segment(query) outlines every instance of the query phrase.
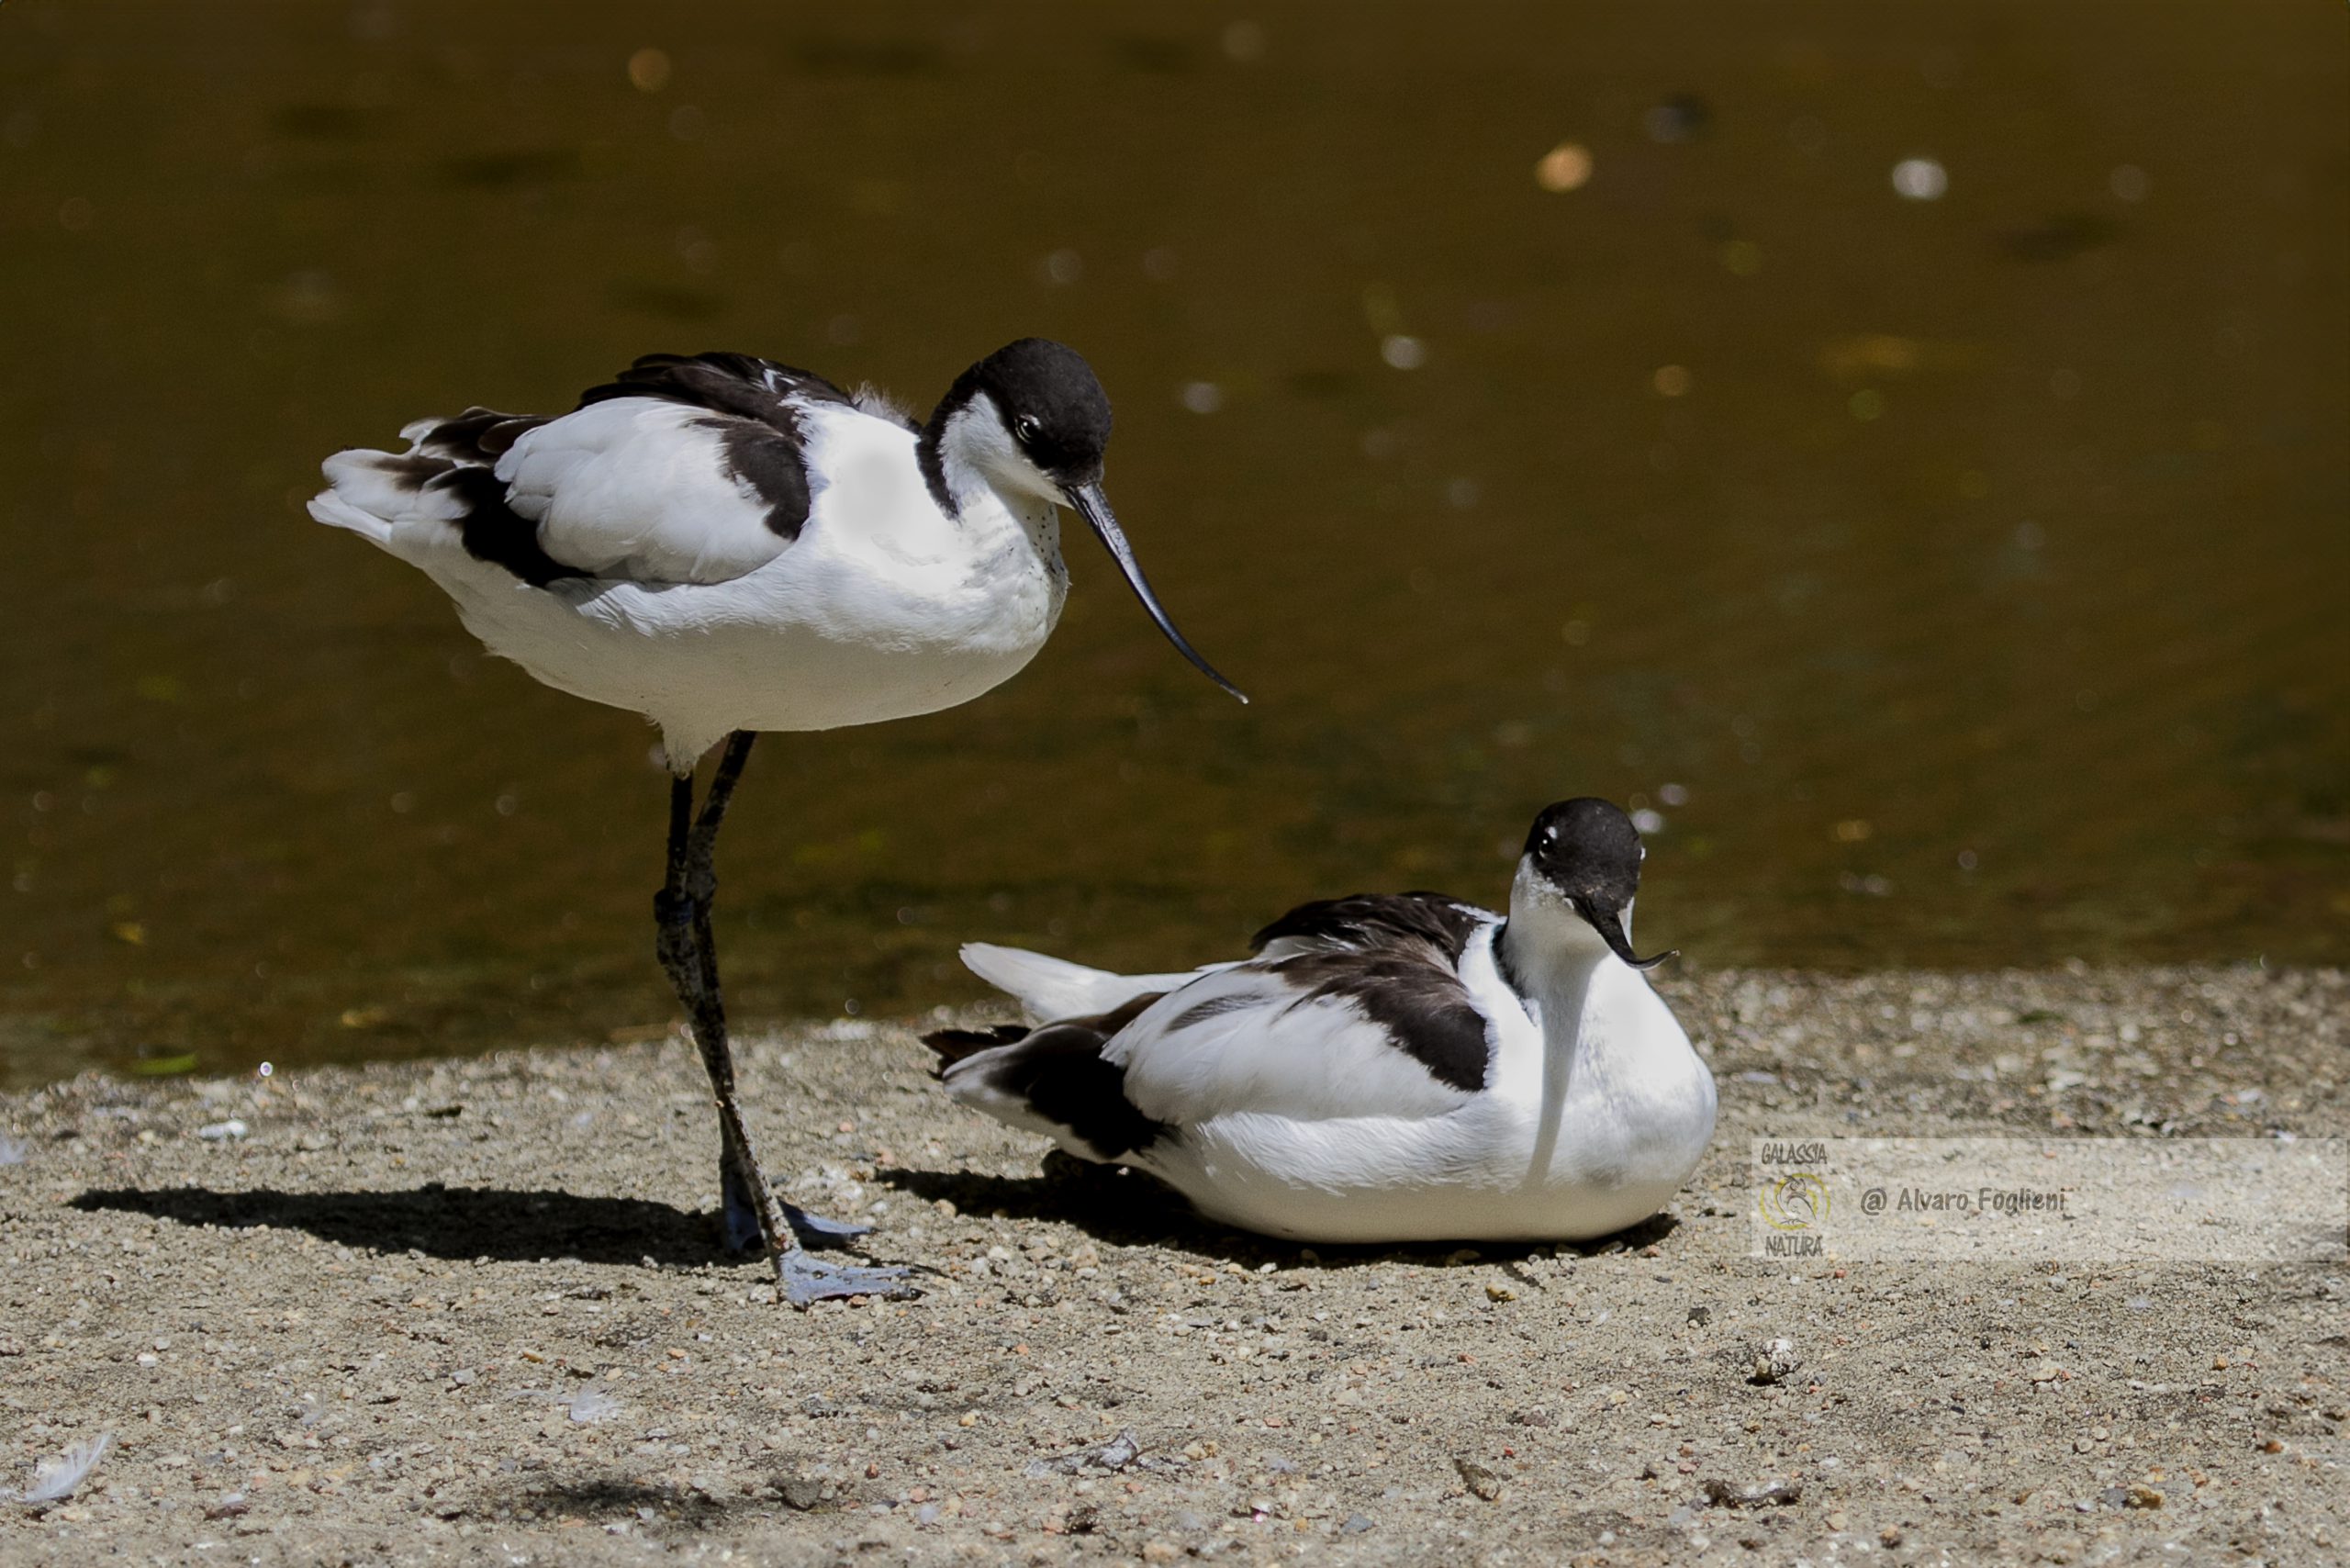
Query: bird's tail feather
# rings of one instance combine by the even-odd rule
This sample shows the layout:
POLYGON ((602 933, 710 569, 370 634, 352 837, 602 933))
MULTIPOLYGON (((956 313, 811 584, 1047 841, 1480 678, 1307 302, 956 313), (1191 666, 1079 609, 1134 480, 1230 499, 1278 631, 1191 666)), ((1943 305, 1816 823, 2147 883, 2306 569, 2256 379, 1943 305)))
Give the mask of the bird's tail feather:
POLYGON ((368 510, 348 498, 338 489, 330 488, 313 497, 307 505, 309 514, 317 521, 359 533, 379 545, 387 542, 392 529, 391 521, 368 510))
POLYGON ((330 487, 312 498, 308 509, 316 521, 358 532, 382 545, 398 522, 429 516, 454 521, 464 509, 455 494, 431 482, 461 465, 455 460, 420 449, 402 454, 351 448, 330 456, 321 465, 330 487))
POLYGON ((1128 976, 1087 967, 1023 949, 977 942, 965 944, 960 952, 964 962, 979 978, 1020 1002, 1036 1018, 1050 1020, 1111 1013, 1140 995, 1169 991, 1192 978, 1192 971, 1166 975, 1128 976))

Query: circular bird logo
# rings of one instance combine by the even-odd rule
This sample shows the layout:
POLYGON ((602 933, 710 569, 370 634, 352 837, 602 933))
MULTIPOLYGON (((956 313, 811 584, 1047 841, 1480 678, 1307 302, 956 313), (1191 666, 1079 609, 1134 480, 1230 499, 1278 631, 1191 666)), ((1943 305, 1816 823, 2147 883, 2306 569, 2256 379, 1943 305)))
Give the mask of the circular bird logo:
POLYGON ((1759 1202, 1762 1220, 1773 1228, 1783 1231, 1800 1231, 1826 1222, 1830 1212, 1830 1193, 1823 1180, 1811 1172, 1795 1171, 1762 1187, 1759 1202))

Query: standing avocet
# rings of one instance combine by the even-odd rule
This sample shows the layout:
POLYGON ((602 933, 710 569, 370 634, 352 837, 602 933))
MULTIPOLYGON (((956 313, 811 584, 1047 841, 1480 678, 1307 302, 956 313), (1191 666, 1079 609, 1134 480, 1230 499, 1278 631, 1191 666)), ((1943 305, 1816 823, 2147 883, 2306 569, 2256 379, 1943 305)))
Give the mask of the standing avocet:
POLYGON ((645 356, 559 417, 512 416, 483 409, 406 426, 407 452, 344 451, 329 459, 313 517, 356 532, 431 575, 484 644, 557 689, 644 714, 660 728, 673 780, 665 884, 655 898, 658 956, 689 1018, 721 1114, 723 1229, 730 1247, 766 1243, 789 1300, 905 1292, 904 1271, 815 1261, 802 1245, 842 1246, 868 1228, 823 1221, 778 1200, 763 1172, 737 1103, 711 924, 713 843, 757 731, 818 731, 931 712, 974 699, 1023 668, 1055 627, 1068 589, 1056 508, 1072 508, 1091 526, 1160 630, 1192 664, 1240 697, 1181 636, 1147 585, 1101 488, 1112 409, 1091 368, 1069 347, 1027 338, 966 369, 920 427, 876 397, 776 363, 736 353, 645 356), (726 745, 697 816, 692 778, 699 756, 722 739, 726 745))
POLYGON ((1168 1182, 1208 1216, 1280 1237, 1326 1241, 1586 1238, 1620 1230, 1652 1215, 1692 1172, 1710 1137, 1718 1107, 1711 1074, 1642 972, 1662 958, 1635 957, 1628 927, 1644 849, 1628 816, 1609 802, 1585 798, 1551 805, 1535 821, 1516 872, 1506 918, 1436 894, 1362 895, 1301 905, 1257 935, 1254 958, 1181 973, 1126 977, 1013 949, 972 943, 963 952, 971 969, 1050 1023, 929 1035, 947 1092, 1001 1121, 1049 1135, 1080 1159, 1134 1166, 1168 1182))

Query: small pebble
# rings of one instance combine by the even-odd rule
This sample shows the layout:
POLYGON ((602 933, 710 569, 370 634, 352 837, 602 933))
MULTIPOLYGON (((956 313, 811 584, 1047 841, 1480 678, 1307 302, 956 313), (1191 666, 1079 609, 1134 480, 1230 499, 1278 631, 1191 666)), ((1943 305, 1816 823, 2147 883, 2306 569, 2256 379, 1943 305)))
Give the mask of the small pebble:
POLYGON ((1757 1344, 1751 1351, 1750 1380, 1758 1384, 1774 1384, 1799 1370, 1803 1363, 1801 1354, 1792 1338, 1777 1337, 1757 1344))
POLYGON ((1464 1483, 1472 1493, 1484 1501, 1496 1501, 1501 1497, 1503 1490, 1501 1477, 1485 1466, 1465 1458, 1455 1458, 1455 1466, 1464 1483))

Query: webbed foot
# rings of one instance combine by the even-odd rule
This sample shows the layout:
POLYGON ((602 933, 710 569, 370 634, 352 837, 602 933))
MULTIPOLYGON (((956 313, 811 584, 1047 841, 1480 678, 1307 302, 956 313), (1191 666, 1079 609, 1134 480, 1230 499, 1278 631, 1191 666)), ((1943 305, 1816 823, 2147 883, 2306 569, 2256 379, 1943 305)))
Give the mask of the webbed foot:
MULTIPOLYGON (((767 1249, 754 1186, 733 1160, 722 1159, 722 1205, 719 1220, 722 1243, 729 1252, 744 1255, 767 1249)), ((787 1223, 801 1246, 819 1250, 847 1249, 857 1238, 872 1234, 872 1226, 827 1218, 778 1199, 787 1223)))
POLYGON ((909 1299, 921 1294, 910 1282, 911 1269, 899 1266, 864 1266, 818 1261, 797 1246, 777 1258, 778 1282, 787 1301, 802 1308, 818 1301, 860 1295, 888 1299, 909 1299))
POLYGON ((815 1249, 846 1249, 854 1239, 873 1234, 873 1226, 831 1219, 812 1214, 785 1202, 783 1205, 787 1220, 802 1246, 815 1249))

